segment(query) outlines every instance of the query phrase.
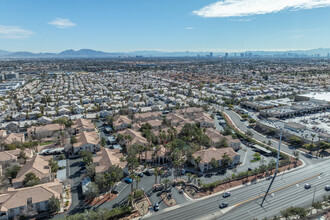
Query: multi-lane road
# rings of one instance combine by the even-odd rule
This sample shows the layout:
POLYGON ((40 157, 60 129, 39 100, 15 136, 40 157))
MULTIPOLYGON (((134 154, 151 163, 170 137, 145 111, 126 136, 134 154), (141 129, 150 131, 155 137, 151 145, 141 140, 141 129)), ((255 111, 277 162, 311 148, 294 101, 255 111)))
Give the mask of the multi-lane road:
MULTIPOLYGON (((330 196, 330 192, 324 190, 324 185, 330 185, 330 161, 325 159, 313 158, 306 157, 302 155, 301 158, 306 162, 306 166, 278 176, 275 180, 266 201, 262 207, 260 206, 262 198, 270 182, 266 180, 247 186, 243 185, 236 189, 232 190, 232 196, 223 199, 220 194, 208 197, 198 200, 190 201, 182 205, 160 211, 144 217, 147 219, 179 219, 181 220, 188 219, 251 219, 256 218, 261 219, 265 217, 272 217, 275 215, 279 215, 281 210, 291 206, 310 207, 314 196, 315 201, 320 201, 324 195, 330 196), (219 203, 225 201, 229 203, 229 207, 224 209, 219 209, 219 203), (309 189, 304 189, 304 183, 308 183, 313 186, 309 189)), ((244 132, 248 129, 245 124, 241 122, 239 117, 233 111, 225 111, 232 119, 236 126, 244 132)), ((267 138, 254 131, 254 137, 260 141, 268 140, 267 138)), ((292 150, 284 144, 281 150, 287 153, 292 153, 292 150)), ((279 142, 273 141, 274 147, 279 142)))
POLYGON ((260 219, 267 217, 272 217, 275 215, 279 215, 280 211, 288 207, 293 206, 309 207, 312 202, 315 189, 315 201, 322 200, 322 195, 330 195, 330 192, 324 191, 324 186, 330 183, 330 168, 328 160, 323 162, 316 164, 291 172, 285 174, 283 178, 280 174, 275 180, 266 201, 262 208, 260 204, 263 196, 270 182, 265 179, 255 184, 241 187, 232 191, 232 195, 226 199, 219 195, 199 200, 190 201, 182 206, 171 209, 167 209, 151 215, 146 219, 221 219, 251 219, 256 217, 260 219), (223 210, 219 209, 219 203, 225 201, 229 203, 229 207, 223 210), (308 183, 312 185, 311 189, 304 189, 304 183, 308 183))

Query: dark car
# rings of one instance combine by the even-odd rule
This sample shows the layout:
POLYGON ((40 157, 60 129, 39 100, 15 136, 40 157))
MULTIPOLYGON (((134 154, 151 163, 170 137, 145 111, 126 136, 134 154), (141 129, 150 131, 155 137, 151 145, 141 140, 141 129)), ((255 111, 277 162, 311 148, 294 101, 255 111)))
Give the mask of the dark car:
POLYGON ((223 202, 219 204, 219 208, 222 208, 220 209, 228 207, 228 203, 227 202, 223 202))
POLYGON ((231 196, 231 192, 226 192, 221 196, 224 198, 231 196))
POLYGON ((203 173, 202 172, 198 172, 196 175, 199 177, 202 177, 203 175, 203 173))
POLYGON ((310 189, 311 187, 311 185, 307 183, 304 185, 305 189, 310 189))
POLYGON ((116 189, 112 189, 112 191, 111 192, 115 194, 118 194, 120 192, 116 189))
POLYGON ((208 178, 212 177, 213 174, 209 173, 210 174, 205 174, 205 177, 208 178))
POLYGON ((329 191, 330 189, 330 185, 326 185, 325 188, 326 191, 329 191))

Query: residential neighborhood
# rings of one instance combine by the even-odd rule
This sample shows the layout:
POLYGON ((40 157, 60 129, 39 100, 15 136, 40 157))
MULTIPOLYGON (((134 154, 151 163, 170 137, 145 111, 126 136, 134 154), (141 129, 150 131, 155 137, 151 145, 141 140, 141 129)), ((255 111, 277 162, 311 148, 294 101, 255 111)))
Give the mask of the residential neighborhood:
MULTIPOLYGON (((236 69, 230 70, 227 62, 207 66, 199 65, 198 72, 194 63, 189 67, 179 61, 151 60, 161 67, 167 62, 173 62, 173 68, 165 69, 155 67, 126 69, 117 67, 124 65, 122 60, 114 61, 116 69, 103 69, 96 71, 47 71, 40 74, 16 73, 2 83, 22 83, 3 92, 0 101, 1 112, 0 117, 0 173, 1 179, 0 192, 0 219, 36 218, 41 220, 47 216, 59 219, 82 215, 87 209, 91 213, 100 213, 102 209, 109 216, 120 216, 130 219, 146 216, 152 217, 171 207, 190 204, 190 201, 221 192, 228 187, 245 186, 273 178, 277 161, 282 172, 287 172, 315 162, 323 162, 330 156, 329 135, 330 110, 329 79, 324 66, 320 66, 316 75, 293 75, 295 71, 316 71, 315 67, 299 66, 294 60, 285 71, 279 64, 285 61, 273 60, 274 67, 256 71, 265 67, 263 61, 247 60, 255 69, 249 70, 242 64, 243 71, 236 69), (283 142, 285 150, 277 154, 279 142, 283 142), (182 74, 186 67, 192 73, 182 74), (219 70, 232 73, 219 75, 219 70), (196 77, 197 72, 204 77, 196 77)), ((84 67, 87 61, 80 61, 84 67)), ((132 65, 136 62, 133 58, 132 65)))

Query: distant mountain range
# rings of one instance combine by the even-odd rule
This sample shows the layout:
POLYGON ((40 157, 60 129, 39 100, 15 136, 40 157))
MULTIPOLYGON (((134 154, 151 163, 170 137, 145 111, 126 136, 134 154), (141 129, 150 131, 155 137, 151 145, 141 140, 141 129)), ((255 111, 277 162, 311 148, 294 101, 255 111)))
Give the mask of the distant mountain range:
MULTIPOLYGON (((174 52, 152 51, 144 51, 124 52, 120 52, 112 53, 87 49, 82 49, 77 51, 70 49, 72 50, 66 50, 59 53, 35 53, 22 51, 18 52, 12 52, 0 50, 0 58, 4 59, 7 58, 65 58, 97 58, 130 57, 140 56, 149 57, 183 57, 210 56, 210 52, 191 52, 187 51, 181 52, 174 52)), ((232 52, 228 53, 228 56, 232 57, 235 56, 239 57, 242 56, 275 56, 273 57, 280 56, 296 57, 309 56, 319 56, 323 57, 327 56, 330 52, 330 48, 320 48, 318 49, 305 50, 285 51, 260 51, 232 52)), ((227 54, 224 52, 214 52, 212 56, 224 56, 227 54)))

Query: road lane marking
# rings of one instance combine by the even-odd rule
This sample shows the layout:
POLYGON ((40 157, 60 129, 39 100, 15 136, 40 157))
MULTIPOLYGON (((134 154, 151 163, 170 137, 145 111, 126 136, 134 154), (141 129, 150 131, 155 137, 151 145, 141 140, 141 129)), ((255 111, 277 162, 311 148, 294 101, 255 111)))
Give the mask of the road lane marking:
MULTIPOLYGON (((268 193, 269 194, 274 193, 278 191, 289 187, 297 184, 302 182, 316 177, 322 174, 318 174, 316 175, 315 175, 311 177, 304 179, 288 185, 286 186, 281 187, 268 193)), ((232 206, 238 206, 245 203, 259 198, 264 196, 265 194, 265 193, 263 194, 258 196, 247 200, 236 204, 232 206)))

